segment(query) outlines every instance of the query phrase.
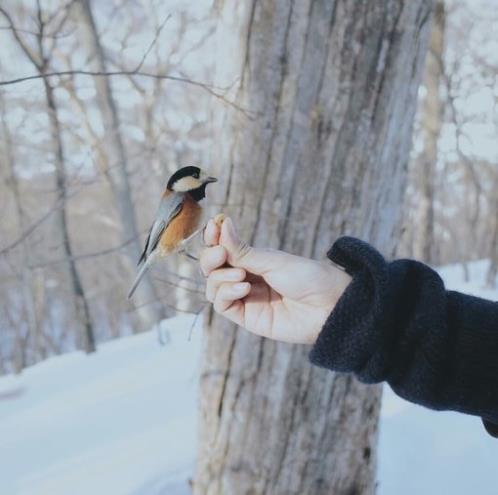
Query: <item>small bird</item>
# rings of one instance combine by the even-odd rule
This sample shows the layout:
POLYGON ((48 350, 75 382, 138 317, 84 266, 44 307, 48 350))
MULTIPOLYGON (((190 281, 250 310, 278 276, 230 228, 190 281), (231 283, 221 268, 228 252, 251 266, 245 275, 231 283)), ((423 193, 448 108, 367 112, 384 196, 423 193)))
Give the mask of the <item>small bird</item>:
POLYGON ((127 297, 131 298, 142 278, 149 268, 158 258, 167 256, 176 252, 182 252, 187 241, 199 232, 199 227, 202 209, 199 203, 206 195, 206 186, 210 183, 217 182, 216 178, 203 174, 197 166, 187 166, 178 170, 170 177, 158 208, 155 219, 150 229, 143 252, 138 263, 140 269, 127 297))

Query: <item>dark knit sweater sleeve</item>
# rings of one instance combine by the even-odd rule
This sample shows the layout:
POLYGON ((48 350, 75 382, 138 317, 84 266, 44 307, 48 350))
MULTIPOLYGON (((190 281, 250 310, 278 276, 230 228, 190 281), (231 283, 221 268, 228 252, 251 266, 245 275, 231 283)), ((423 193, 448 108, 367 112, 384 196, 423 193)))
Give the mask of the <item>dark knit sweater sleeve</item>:
POLYGON ((360 381, 367 383, 387 381, 396 393, 407 400, 435 409, 454 410, 482 417, 489 432, 498 424, 498 303, 446 290, 440 276, 428 266, 412 260, 400 260, 388 262, 371 246, 357 239, 344 236, 336 242, 328 253, 329 259, 341 266, 352 276, 352 280, 327 320, 310 354, 311 363, 336 371, 354 372, 360 381))

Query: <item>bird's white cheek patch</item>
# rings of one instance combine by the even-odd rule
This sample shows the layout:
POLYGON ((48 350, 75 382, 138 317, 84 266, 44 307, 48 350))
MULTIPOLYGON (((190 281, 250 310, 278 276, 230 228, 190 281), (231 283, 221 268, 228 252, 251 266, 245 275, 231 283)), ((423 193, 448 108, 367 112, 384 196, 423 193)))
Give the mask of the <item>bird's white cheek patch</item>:
POLYGON ((173 189, 178 192, 185 192, 190 191, 196 189, 202 185, 200 180, 190 176, 188 177, 184 177, 180 179, 174 184, 173 189))

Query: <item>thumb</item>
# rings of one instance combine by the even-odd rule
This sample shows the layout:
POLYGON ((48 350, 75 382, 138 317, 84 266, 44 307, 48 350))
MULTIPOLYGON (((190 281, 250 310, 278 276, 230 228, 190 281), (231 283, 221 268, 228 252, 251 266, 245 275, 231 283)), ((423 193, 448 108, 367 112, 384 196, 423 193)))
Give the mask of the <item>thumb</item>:
POLYGON ((227 252, 227 260, 230 265, 234 267, 242 268, 256 275, 262 275, 270 270, 275 268, 275 266, 279 261, 278 251, 274 251, 267 249, 262 249, 251 247, 245 242, 240 240, 231 218, 227 217, 222 224, 219 244, 223 246, 227 252))

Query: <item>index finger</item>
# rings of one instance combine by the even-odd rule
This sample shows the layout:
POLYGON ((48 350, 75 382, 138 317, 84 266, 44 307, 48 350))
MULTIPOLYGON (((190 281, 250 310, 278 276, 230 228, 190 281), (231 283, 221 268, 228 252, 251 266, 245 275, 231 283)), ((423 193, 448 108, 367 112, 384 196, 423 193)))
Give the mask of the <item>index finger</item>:
POLYGON ((227 252, 225 248, 219 245, 215 246, 206 248, 202 250, 199 258, 201 270, 206 277, 214 270, 223 266, 227 259, 227 252))
POLYGON ((217 226, 213 219, 210 219, 208 222, 204 231, 204 243, 208 246, 214 246, 219 244, 220 232, 220 227, 217 226))

